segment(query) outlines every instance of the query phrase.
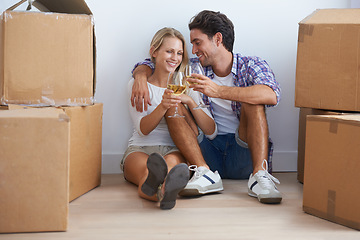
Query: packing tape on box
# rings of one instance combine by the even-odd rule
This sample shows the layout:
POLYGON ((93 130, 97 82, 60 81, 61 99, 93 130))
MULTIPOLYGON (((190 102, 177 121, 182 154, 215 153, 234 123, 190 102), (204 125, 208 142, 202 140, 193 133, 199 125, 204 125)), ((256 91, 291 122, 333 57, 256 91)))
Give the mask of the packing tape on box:
POLYGON ((298 42, 304 42, 305 35, 312 36, 314 28, 314 26, 312 25, 299 24, 299 29, 298 42))
POLYGON ((303 205, 303 211, 307 213, 330 221, 355 229, 360 230, 360 223, 359 221, 355 221, 343 218, 336 215, 336 191, 332 190, 328 190, 328 192, 327 207, 326 212, 320 210, 309 206, 303 205))
POLYGON ((329 130, 330 133, 337 134, 338 126, 338 122, 336 121, 330 121, 329 130))
POLYGON ((59 114, 59 121, 69 122, 70 121, 70 117, 64 113, 63 114, 59 114))
POLYGON ((329 218, 334 218, 335 216, 336 199, 336 192, 332 190, 328 190, 328 194, 327 209, 327 214, 329 218))

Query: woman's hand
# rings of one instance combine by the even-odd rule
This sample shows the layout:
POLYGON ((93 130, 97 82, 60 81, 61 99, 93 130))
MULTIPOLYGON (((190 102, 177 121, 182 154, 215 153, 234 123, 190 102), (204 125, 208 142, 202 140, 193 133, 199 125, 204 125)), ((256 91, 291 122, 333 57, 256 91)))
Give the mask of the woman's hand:
POLYGON ((171 107, 176 107, 180 102, 181 104, 181 96, 178 96, 174 95, 172 90, 168 89, 166 89, 162 97, 162 101, 161 103, 165 109, 169 109, 171 107))
POLYGON ((193 99, 189 96, 185 94, 181 94, 180 97, 181 97, 181 101, 183 104, 187 104, 187 105, 191 103, 192 101, 193 103, 193 99))

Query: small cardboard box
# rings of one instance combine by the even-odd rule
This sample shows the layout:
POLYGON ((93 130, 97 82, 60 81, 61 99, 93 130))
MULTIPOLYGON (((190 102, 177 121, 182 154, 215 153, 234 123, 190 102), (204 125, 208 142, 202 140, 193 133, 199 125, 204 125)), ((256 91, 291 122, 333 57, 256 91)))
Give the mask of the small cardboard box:
POLYGON ((56 231, 66 231, 68 222, 69 184, 70 131, 70 119, 62 110, 54 109, 38 109, 0 110, 0 229, 0 233, 23 232, 56 231))
POLYGON ((14 104, 22 104, 32 106, 73 106, 93 104, 93 98, 95 90, 95 47, 94 24, 91 11, 83 0, 37 0, 32 4, 44 12, 24 11, 14 11, 18 4, 3 12, 0 18, 0 101, 1 105, 14 104))
POLYGON ((360 57, 359 39, 360 33, 360 9, 322 9, 316 11, 299 23, 298 43, 296 73, 295 96, 295 106, 330 110, 351 111, 360 111, 360 77, 359 73, 360 57))
POLYGON ((359 171, 360 167, 360 113, 353 115, 344 115, 336 116, 332 115, 312 116, 307 117, 305 164, 303 195, 303 210, 307 213, 359 230, 360 230, 360 207, 359 203, 360 193, 359 183, 360 179, 359 171))
POLYGON ((305 108, 300 108, 299 115, 299 122, 298 143, 298 151, 297 172, 297 178, 299 182, 303 183, 304 175, 305 150, 306 125, 306 119, 308 115, 338 115, 347 114, 346 112, 334 111, 323 110, 319 109, 305 108))

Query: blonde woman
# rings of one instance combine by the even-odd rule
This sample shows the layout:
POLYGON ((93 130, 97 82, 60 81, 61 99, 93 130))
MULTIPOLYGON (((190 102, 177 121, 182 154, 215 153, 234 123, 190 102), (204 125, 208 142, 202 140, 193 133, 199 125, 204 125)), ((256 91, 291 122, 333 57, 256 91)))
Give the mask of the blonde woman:
MULTIPOLYGON (((184 38, 180 32, 172 28, 162 28, 153 37, 150 47, 150 55, 155 67, 147 82, 151 103, 146 111, 138 112, 131 104, 129 100, 129 108, 134 127, 134 131, 127 149, 121 162, 121 167, 124 172, 124 176, 126 180, 138 186, 138 193, 140 197, 153 201, 160 201, 160 209, 170 209, 174 207, 178 193, 186 186, 189 180, 189 173, 188 164, 206 165, 204 159, 195 157, 189 161, 183 155, 174 143, 169 133, 167 124, 168 118, 165 116, 173 114, 173 109, 178 105, 179 111, 185 117, 174 120, 181 124, 187 124, 195 139, 198 134, 198 128, 194 121, 202 123, 198 125, 207 136, 216 135, 217 129, 214 120, 208 111, 198 111, 192 116, 184 105, 193 106, 197 106, 201 98, 198 93, 191 91, 188 95, 184 94, 180 96, 171 95, 172 91, 166 88, 169 74, 175 71, 182 71, 188 61, 188 57, 184 38)), ((134 80, 129 81, 128 90, 129 94, 131 93, 134 80)))

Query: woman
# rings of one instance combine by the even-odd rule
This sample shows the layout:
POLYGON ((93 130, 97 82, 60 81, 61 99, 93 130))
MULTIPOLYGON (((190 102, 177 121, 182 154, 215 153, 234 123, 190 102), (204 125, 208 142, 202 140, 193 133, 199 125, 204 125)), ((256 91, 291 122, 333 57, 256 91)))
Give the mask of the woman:
MULTIPOLYGON (((174 208, 177 195, 186 185, 189 179, 189 172, 187 163, 184 157, 175 145, 169 133, 166 122, 164 118, 169 109, 178 105, 180 114, 184 115, 186 120, 196 133, 198 132, 195 122, 199 122, 202 130, 206 135, 216 134, 217 131, 215 123, 210 114, 203 111, 197 111, 194 115, 195 121, 192 116, 188 111, 181 103, 188 105, 191 109, 199 103, 193 100, 201 101, 197 92, 192 91, 187 95, 183 94, 180 96, 171 95, 172 91, 166 88, 169 74, 175 71, 183 71, 188 60, 184 38, 179 31, 172 28, 163 28, 156 33, 152 40, 150 48, 150 56, 156 67, 153 73, 148 79, 148 88, 150 93, 151 103, 147 111, 139 112, 129 103, 130 114, 135 128, 133 135, 130 139, 128 147, 121 162, 121 166, 124 172, 124 176, 126 180, 135 184, 138 186, 138 193, 140 197, 153 201, 160 201, 160 209, 169 209, 174 208)), ((130 95, 134 79, 129 82, 128 91, 130 95)))

